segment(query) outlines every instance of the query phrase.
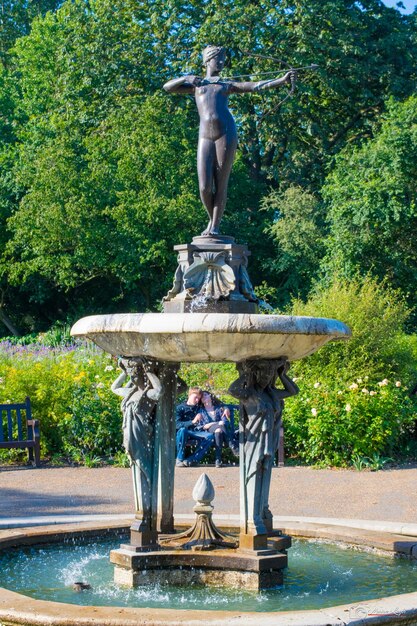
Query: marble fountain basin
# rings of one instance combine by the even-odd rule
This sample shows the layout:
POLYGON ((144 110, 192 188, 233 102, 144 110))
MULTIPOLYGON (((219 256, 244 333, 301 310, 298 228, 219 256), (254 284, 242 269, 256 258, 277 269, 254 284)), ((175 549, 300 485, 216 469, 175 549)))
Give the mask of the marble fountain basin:
POLYGON ((85 317, 76 322, 71 331, 71 336, 88 338, 111 355, 144 356, 158 360, 177 362, 214 362, 219 361, 238 362, 249 359, 271 359, 284 356, 290 361, 298 360, 313 353, 331 340, 348 339, 351 335, 350 329, 343 323, 333 319, 298 316, 249 314, 196 313, 137 313, 131 314, 97 315, 85 317))

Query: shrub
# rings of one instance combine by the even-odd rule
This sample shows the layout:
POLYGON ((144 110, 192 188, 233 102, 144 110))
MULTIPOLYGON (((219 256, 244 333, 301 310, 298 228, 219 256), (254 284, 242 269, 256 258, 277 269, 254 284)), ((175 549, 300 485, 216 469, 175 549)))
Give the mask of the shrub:
POLYGON ((300 395, 288 400, 285 409, 286 443, 287 451, 309 463, 341 466, 350 464, 356 456, 401 455, 401 444, 409 437, 415 420, 417 407, 415 401, 409 397, 408 389, 415 375, 417 337, 404 334, 404 328, 409 312, 401 296, 368 276, 363 280, 348 281, 335 278, 329 286, 318 286, 306 304, 298 300, 293 303, 292 314, 337 318, 348 324, 352 331, 352 338, 348 341, 330 343, 310 357, 294 364, 292 371, 300 387, 300 395))
POLYGON ((51 455, 55 453, 64 453, 75 459, 87 455, 93 456, 110 454, 121 449, 122 436, 119 400, 110 390, 110 386, 115 376, 115 368, 108 355, 91 347, 73 345, 56 349, 41 344, 13 345, 9 341, 0 342, 0 402, 22 402, 27 395, 31 398, 34 417, 39 418, 41 425, 41 449, 43 455, 51 455))
POLYGON ((337 381, 325 379, 322 375, 321 380, 300 378, 298 383, 301 389, 300 395, 287 401, 285 412, 285 442, 289 452, 307 462, 325 466, 346 466, 351 464, 356 457, 373 457, 377 455, 400 456, 400 442, 408 437, 416 417, 416 407, 403 387, 397 387, 401 382, 386 379, 375 384, 360 378, 352 380, 351 384, 337 384, 337 381))

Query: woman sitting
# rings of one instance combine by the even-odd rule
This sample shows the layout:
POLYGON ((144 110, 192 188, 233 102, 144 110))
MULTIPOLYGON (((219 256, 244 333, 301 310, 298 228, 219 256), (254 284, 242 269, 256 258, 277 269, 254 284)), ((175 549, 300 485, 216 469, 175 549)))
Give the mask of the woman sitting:
POLYGON ((234 455, 238 458, 239 452, 238 447, 234 447, 233 442, 229 437, 226 426, 226 422, 230 420, 230 412, 228 408, 221 404, 219 400, 208 391, 203 391, 201 401, 202 407, 196 417, 199 418, 197 427, 196 429, 204 430, 214 434, 215 442, 215 467, 221 467, 222 463, 221 459, 223 443, 230 447, 234 455))

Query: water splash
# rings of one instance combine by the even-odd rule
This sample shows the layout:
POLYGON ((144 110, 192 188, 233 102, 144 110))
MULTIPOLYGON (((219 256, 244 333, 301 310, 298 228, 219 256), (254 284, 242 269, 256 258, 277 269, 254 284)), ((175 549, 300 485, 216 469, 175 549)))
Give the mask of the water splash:
POLYGON ((190 312, 199 312, 199 310, 203 310, 207 308, 208 303, 210 300, 206 294, 204 293, 200 293, 200 294, 194 297, 193 298, 190 307, 190 312))

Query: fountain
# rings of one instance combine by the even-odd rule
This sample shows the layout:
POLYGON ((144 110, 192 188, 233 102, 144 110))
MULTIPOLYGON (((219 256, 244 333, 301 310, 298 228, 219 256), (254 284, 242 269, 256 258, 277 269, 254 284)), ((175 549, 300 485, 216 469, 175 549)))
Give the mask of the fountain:
MULTIPOLYGON (((237 145, 236 127, 227 105, 228 94, 275 88, 296 80, 295 71, 277 79, 241 83, 219 77, 225 58, 224 48, 209 46, 203 51, 206 77, 187 76, 169 81, 163 88, 170 93, 194 93, 200 116, 200 131, 197 164, 201 199, 209 217, 207 228, 189 244, 177 245, 178 263, 172 288, 163 300, 163 313, 129 314, 92 316, 77 321, 71 335, 90 339, 110 354, 119 356, 122 373, 113 385, 113 391, 122 397, 124 444, 131 461, 135 499, 136 517, 130 533, 130 542, 111 552, 111 560, 115 567, 115 581, 124 585, 136 586, 152 573, 152 579, 183 584, 195 579, 196 568, 205 570, 204 583, 263 589, 282 583, 282 571, 287 565, 286 547, 290 544, 273 525, 268 501, 273 461, 278 445, 284 399, 298 392, 297 385, 287 377, 290 362, 312 353, 331 340, 348 338, 351 332, 342 322, 327 319, 258 314, 258 302, 248 272, 249 248, 235 242, 233 237, 221 235, 219 229, 226 202, 228 181, 237 145), (237 364, 238 377, 228 390, 240 403, 240 530, 238 539, 221 535, 207 522, 198 524, 180 537, 176 536, 173 522, 174 502, 175 432, 174 419, 177 390, 185 386, 178 376, 180 362, 230 361, 237 364), (212 541, 206 542, 207 528, 212 530, 212 541), (190 550, 190 542, 205 548, 190 550), (275 381, 279 378, 284 388, 276 388, 275 381)), ((207 508, 209 501, 203 492, 198 507, 207 508)))
POLYGON ((417 535, 410 526, 378 533, 335 525, 281 519, 275 529, 268 501, 273 458, 279 444, 279 431, 284 399, 298 390, 288 376, 289 363, 313 353, 329 341, 349 338, 350 330, 341 322, 327 319, 258 314, 257 300, 248 274, 248 248, 218 233, 226 198, 227 184, 236 145, 236 128, 227 106, 227 94, 271 88, 296 80, 294 73, 269 81, 239 83, 219 77, 224 60, 223 49, 210 46, 204 52, 207 77, 186 76, 166 83, 166 91, 195 94, 201 120, 198 166, 201 199, 210 217, 205 233, 176 248, 179 260, 173 286, 163 301, 164 313, 91 316, 78 321, 72 329, 73 336, 89 338, 110 354, 120 356, 121 373, 112 388, 122 399, 124 442, 131 461, 136 512, 133 524, 104 522, 9 530, 0 532, 0 577, 7 589, 0 589, 0 624, 98 625, 125 626, 140 624, 242 624, 253 626, 260 624, 325 626, 345 624, 417 624, 417 593, 391 594, 414 591, 415 568, 393 568, 381 557, 357 553, 360 567, 340 557, 348 552, 318 543, 310 547, 309 558, 297 542, 293 566, 280 588, 291 536, 317 538, 417 558, 417 535), (178 373, 180 362, 233 362, 237 364, 237 378, 229 392, 240 401, 240 522, 232 535, 214 525, 212 516, 214 491, 209 478, 202 474, 193 491, 195 520, 190 527, 175 533, 174 511, 175 427, 173 418, 177 391, 184 387, 178 373), (100 546, 96 540, 114 531, 130 534, 119 549, 114 545, 120 538, 100 546), (95 539, 91 549, 83 543, 89 536, 95 539), (108 569, 114 566, 114 584, 108 569), (208 593, 206 586, 221 586, 208 593), (279 377, 284 389, 274 385, 279 377), (328 588, 334 593, 326 602, 328 588), (69 566, 70 578, 63 576, 69 566), (83 570, 91 563, 90 574, 83 570))

